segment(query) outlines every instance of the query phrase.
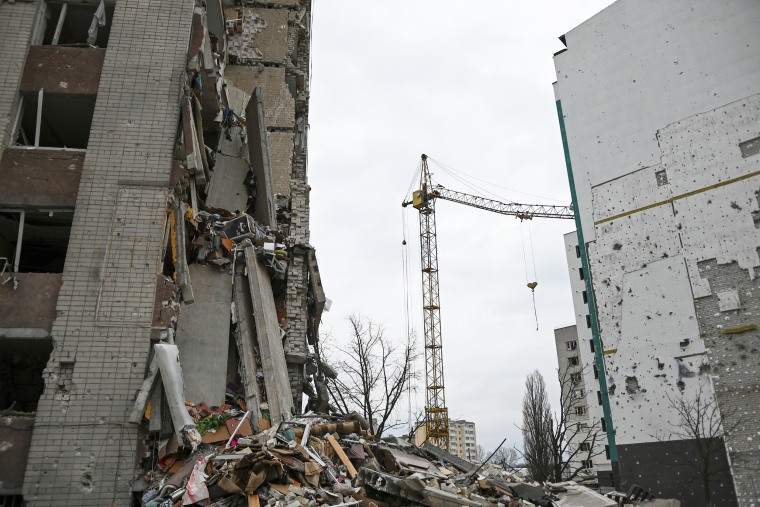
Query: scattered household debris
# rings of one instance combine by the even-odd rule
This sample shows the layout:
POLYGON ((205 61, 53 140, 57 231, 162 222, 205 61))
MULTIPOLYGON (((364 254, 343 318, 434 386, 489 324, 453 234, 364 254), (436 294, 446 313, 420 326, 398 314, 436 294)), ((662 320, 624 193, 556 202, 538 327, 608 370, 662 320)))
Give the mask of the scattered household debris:
MULTIPOLYGON (((618 499, 605 497, 576 482, 542 485, 528 480, 518 471, 506 471, 497 465, 471 463, 429 444, 419 447, 395 437, 379 440, 367 432, 368 424, 356 413, 344 415, 306 414, 268 427, 266 418, 258 421, 259 432, 254 431, 250 412, 243 399, 217 407, 187 403, 187 415, 193 419, 203 441, 196 447, 158 440, 147 450, 142 471, 133 484, 144 507, 162 507, 188 505, 221 506, 339 506, 390 507, 395 506, 572 507, 614 507, 621 504, 618 499)), ((144 416, 152 421, 153 411, 149 405, 144 416)))

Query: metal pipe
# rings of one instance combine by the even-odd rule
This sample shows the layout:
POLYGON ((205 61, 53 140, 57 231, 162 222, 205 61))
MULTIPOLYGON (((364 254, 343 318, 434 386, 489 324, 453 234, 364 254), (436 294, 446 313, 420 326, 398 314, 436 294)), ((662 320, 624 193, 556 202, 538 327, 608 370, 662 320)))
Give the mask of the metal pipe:
POLYGON ((19 269, 21 252, 23 238, 25 219, 25 211, 22 210, 20 213, 18 234, 17 237, 17 242, 14 260, 14 267, 13 269, 14 273, 18 273, 19 269))
POLYGON ((42 112, 43 98, 44 90, 41 88, 38 93, 37 108, 36 126, 35 133, 35 142, 34 146, 35 148, 39 147, 40 141, 40 135, 42 116, 42 112))
POLYGON ((60 37, 65 19, 67 13, 67 9, 68 3, 63 3, 59 16, 56 28, 50 45, 57 45, 60 37))
POLYGON ((242 425, 250 415, 251 411, 246 411, 245 415, 244 416, 240 421, 235 429, 232 433, 230 437, 225 446, 225 448, 229 448, 231 442, 234 438, 238 431, 242 425))

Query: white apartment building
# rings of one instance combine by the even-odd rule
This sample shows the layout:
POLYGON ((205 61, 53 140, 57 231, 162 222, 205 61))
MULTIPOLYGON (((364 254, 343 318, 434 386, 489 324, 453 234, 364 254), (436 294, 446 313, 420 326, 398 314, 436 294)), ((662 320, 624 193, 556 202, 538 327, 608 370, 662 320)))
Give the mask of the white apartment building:
POLYGON ((593 361, 599 368, 598 391, 607 431, 611 470, 621 491, 636 483, 659 497, 674 497, 690 507, 707 505, 702 481, 689 465, 696 462, 695 439, 685 435, 674 403, 697 400, 717 406, 725 428, 737 427, 732 433, 715 435, 720 445, 709 461, 721 472, 712 478, 710 504, 725 506, 751 506, 760 502, 760 482, 756 480, 760 453, 757 443, 760 399, 760 366, 758 362, 760 271, 760 45, 760 3, 755 0, 619 0, 560 38, 567 48, 554 55, 557 80, 554 88, 571 192, 576 214, 577 243, 566 238, 580 344, 591 335, 595 345, 593 361))
POLYGON ((477 459, 477 444, 475 426, 474 422, 463 420, 449 420, 449 452, 467 460, 474 461, 477 459))

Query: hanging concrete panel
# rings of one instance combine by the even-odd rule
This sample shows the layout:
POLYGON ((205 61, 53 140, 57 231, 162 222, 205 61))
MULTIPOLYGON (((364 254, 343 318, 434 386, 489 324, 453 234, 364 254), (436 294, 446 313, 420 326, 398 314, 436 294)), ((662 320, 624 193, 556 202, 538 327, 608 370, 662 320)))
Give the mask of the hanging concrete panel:
POLYGON ((232 288, 230 275, 222 273, 216 265, 190 264, 189 269, 195 301, 192 305, 183 305, 178 319, 175 341, 179 349, 183 366, 186 400, 195 403, 204 402, 211 406, 223 404, 226 384, 230 322, 230 311, 232 288))

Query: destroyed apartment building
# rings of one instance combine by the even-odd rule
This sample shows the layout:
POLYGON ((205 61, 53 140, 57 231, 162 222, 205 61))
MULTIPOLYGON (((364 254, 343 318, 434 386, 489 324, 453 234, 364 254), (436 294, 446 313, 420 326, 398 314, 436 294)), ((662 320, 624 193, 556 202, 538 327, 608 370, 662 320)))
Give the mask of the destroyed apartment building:
POLYGON ((121 0, 113 1, 0 1, 0 306, 0 505, 132 505, 134 481, 158 458, 179 448, 196 449, 202 438, 185 404, 246 411, 252 431, 273 427, 303 412, 304 392, 310 409, 324 408, 327 401, 316 354, 318 326, 325 302, 314 249, 309 244, 309 195, 307 153, 311 5, 308 0, 282 0, 245 5, 229 1, 121 0))

